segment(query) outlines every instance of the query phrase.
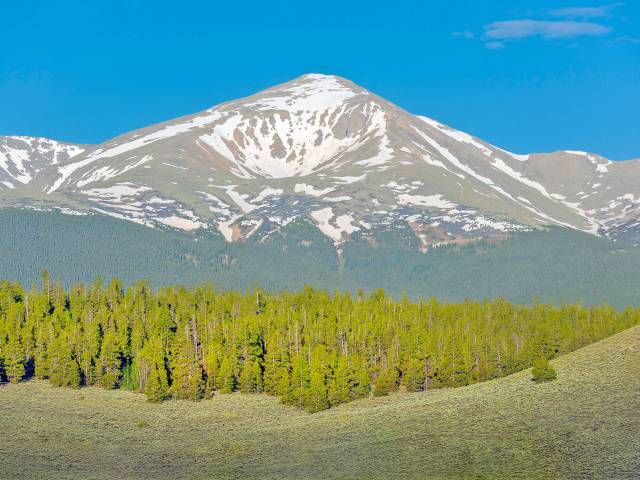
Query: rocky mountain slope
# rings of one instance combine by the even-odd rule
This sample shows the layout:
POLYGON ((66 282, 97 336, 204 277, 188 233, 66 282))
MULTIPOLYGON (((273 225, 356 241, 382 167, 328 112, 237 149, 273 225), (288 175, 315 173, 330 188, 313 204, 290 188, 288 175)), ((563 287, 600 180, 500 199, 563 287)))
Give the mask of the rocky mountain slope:
POLYGON ((267 237, 296 220, 312 223, 337 246, 339 253, 353 234, 376 241, 377 233, 409 224, 425 252, 430 246, 468 241, 549 226, 562 226, 602 236, 636 242, 640 237, 640 161, 614 162, 587 152, 564 151, 546 154, 516 155, 426 117, 415 116, 341 77, 310 74, 243 99, 225 103, 205 111, 128 133, 96 146, 76 146, 38 139, 6 137, 0 139, 0 198, 3 204, 49 209, 55 205, 68 211, 101 213, 151 226, 220 235, 230 242, 267 237))
POLYGON ((43 138, 14 136, 0 137, 0 190, 14 189, 30 183, 33 179, 45 169, 65 162, 85 151, 83 146, 69 144, 43 138))

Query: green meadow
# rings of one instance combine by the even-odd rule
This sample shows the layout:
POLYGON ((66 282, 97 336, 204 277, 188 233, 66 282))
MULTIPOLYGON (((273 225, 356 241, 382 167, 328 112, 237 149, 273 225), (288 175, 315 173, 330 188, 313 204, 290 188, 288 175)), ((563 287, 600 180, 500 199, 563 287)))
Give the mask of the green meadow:
POLYGON ((219 479, 232 478, 255 479, 333 478, 356 479, 394 478, 439 479, 575 479, 582 478, 631 479, 640 478, 640 327, 635 327, 552 361, 558 378, 550 383, 534 384, 530 369, 499 379, 458 388, 436 390, 423 393, 396 393, 386 397, 362 399, 314 414, 280 404, 277 398, 264 395, 229 394, 198 402, 176 400, 157 404, 146 402, 144 396, 123 390, 105 390, 93 387, 77 390, 53 387, 46 381, 31 381, 0 386, 0 476, 4 479, 219 479))

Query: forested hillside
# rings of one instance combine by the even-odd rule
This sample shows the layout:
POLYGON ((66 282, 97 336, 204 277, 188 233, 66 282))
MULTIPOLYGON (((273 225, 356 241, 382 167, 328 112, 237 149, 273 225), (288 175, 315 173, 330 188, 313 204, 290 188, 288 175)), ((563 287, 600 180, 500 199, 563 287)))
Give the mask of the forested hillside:
POLYGON ((59 213, 1 209, 0 217, 0 277, 30 285, 40 280, 41 272, 46 269, 65 286, 78 282, 91 283, 97 275, 107 279, 116 276, 129 286, 140 279, 147 279, 155 286, 212 282, 222 289, 244 289, 256 286, 273 292, 302 288, 307 285, 356 293, 360 288, 367 292, 380 288, 397 297, 406 292, 412 299, 431 296, 450 301, 502 297, 518 303, 529 303, 536 297, 545 302, 596 304, 607 303, 617 307, 637 305, 640 288, 640 249, 623 243, 616 243, 570 230, 558 229, 514 235, 505 241, 484 242, 430 249, 427 253, 420 253, 417 237, 407 228, 379 232, 375 238, 360 238, 346 244, 341 262, 331 241, 306 222, 295 222, 264 240, 228 243, 218 236, 192 237, 142 226, 100 215, 72 216, 59 213))
POLYGON ((531 307, 517 306, 502 300, 445 304, 432 299, 412 303, 407 297, 395 301, 380 290, 368 296, 326 292, 309 288, 296 293, 270 294, 256 290, 247 293, 221 292, 208 285, 194 288, 170 287, 154 291, 146 283, 138 283, 125 290, 117 279, 104 288, 99 280, 90 285, 79 284, 66 291, 44 274, 40 291, 5 282, 0 285, 0 373, 5 381, 18 382, 33 377, 50 380, 56 386, 74 387, 97 384, 108 389, 122 388, 145 393, 151 402, 172 398, 197 400, 238 390, 245 393, 265 392, 279 397, 282 402, 315 412, 365 396, 383 396, 403 386, 408 392, 463 386, 503 376, 530 367, 535 360, 553 358, 640 323, 640 310, 634 308, 619 312, 610 307, 553 306, 536 303, 531 307))

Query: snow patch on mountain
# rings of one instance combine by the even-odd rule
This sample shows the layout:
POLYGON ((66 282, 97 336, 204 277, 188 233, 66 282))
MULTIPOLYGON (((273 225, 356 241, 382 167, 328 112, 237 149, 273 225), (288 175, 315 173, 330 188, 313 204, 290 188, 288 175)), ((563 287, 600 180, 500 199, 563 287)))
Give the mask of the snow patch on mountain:
POLYGON ((319 197, 326 194, 334 191, 336 187, 328 187, 323 189, 319 189, 311 185, 304 183, 296 184, 294 188, 295 193, 302 193, 308 195, 314 196, 315 197, 319 197))
POLYGON ((86 195, 120 202, 127 197, 135 197, 144 192, 151 191, 151 188, 144 186, 140 186, 129 183, 121 183, 109 187, 89 189, 81 192, 86 195))
POLYGON ((259 110, 279 110, 293 113, 302 112, 324 111, 336 107, 357 94, 351 89, 347 88, 338 81, 337 77, 318 74, 307 74, 296 84, 270 92, 258 99, 250 103, 246 103, 245 106, 259 110))
POLYGON ((167 217, 157 217, 156 220, 161 223, 168 226, 182 230, 191 231, 200 228, 203 224, 190 218, 186 218, 174 215, 167 217))
POLYGON ((554 200, 556 199, 555 194, 549 193, 545 187, 539 183, 532 180, 526 177, 521 173, 515 170, 505 163, 502 159, 498 158, 493 158, 492 165, 497 169, 514 179, 523 184, 534 189, 540 193, 544 196, 550 199, 554 200))
POLYGON ((368 160, 379 166, 390 158, 390 148, 385 138, 385 124, 383 111, 376 103, 370 102, 362 105, 330 104, 323 110, 292 110, 288 112, 275 111, 269 118, 258 118, 242 109, 238 108, 209 134, 202 135, 199 139, 210 146, 235 166, 234 172, 244 179, 255 175, 270 178, 281 178, 309 175, 321 167, 330 168, 346 153, 372 137, 380 138, 379 154, 368 160), (362 130, 337 132, 341 121, 355 114, 362 115, 368 120, 362 130))
POLYGON ((11 136, 7 137, 0 137, 0 171, 12 179, 1 182, 8 188, 15 188, 14 180, 22 184, 29 184, 39 172, 47 167, 54 165, 78 155, 84 151, 82 147, 38 137, 11 136))
POLYGON ((490 157, 494 153, 489 148, 478 141, 471 136, 463 132, 451 129, 427 117, 421 116, 419 117, 428 124, 442 132, 454 140, 472 145, 485 155, 490 157))
POLYGON ((330 197, 326 197, 322 200, 332 202, 343 202, 348 201, 354 199, 350 196, 346 195, 342 196, 330 197))
POLYGON ((134 159, 137 157, 132 157, 133 162, 121 168, 118 168, 110 166, 104 166, 96 169, 87 174, 83 175, 76 183, 77 187, 81 188, 89 184, 100 181, 105 181, 125 173, 145 164, 153 159, 153 155, 145 155, 138 159, 134 159))
POLYGON ((267 188, 263 189, 253 201, 256 202, 260 202, 264 200, 269 197, 276 197, 280 196, 284 193, 284 189, 265 187, 267 188))
POLYGON ((235 204, 245 213, 249 213, 257 208, 257 207, 246 200, 250 196, 247 194, 242 194, 235 191, 236 185, 227 185, 225 186, 221 186, 218 188, 222 188, 235 204))
POLYGON ((429 196, 421 195, 401 194, 397 197, 400 204, 409 205, 438 208, 443 209, 456 207, 457 205, 451 202, 444 200, 442 194, 428 195, 429 196))
POLYGON ((331 207, 327 207, 322 209, 310 212, 310 214, 313 219, 317 221, 317 225, 321 232, 333 240, 338 244, 345 240, 345 236, 357 231, 361 229, 351 223, 354 222, 354 217, 350 214, 341 215, 335 218, 335 226, 330 222, 335 216, 331 207))
POLYGON ((351 184, 364 180, 367 176, 366 172, 365 174, 358 176, 351 176, 333 177, 334 179, 335 180, 342 184, 351 184))

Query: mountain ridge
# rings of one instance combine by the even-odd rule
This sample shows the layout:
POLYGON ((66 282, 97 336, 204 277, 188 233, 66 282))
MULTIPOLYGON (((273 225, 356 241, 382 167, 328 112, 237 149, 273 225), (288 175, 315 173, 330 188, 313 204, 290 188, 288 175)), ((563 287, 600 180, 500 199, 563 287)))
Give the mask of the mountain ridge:
POLYGON ((109 215, 154 227, 176 229, 184 232, 211 231, 229 241, 240 241, 256 235, 263 239, 300 217, 308 219, 340 249, 354 233, 374 236, 401 223, 409 225, 425 250, 443 244, 463 242, 557 225, 634 243, 640 236, 640 161, 613 162, 595 154, 573 151, 523 155, 512 153, 428 118, 414 115, 347 80, 334 76, 308 74, 241 99, 226 102, 203 111, 126 133, 96 146, 76 146, 79 151, 36 169, 27 183, 0 190, 0 202, 14 206, 57 205, 61 208, 109 215))

